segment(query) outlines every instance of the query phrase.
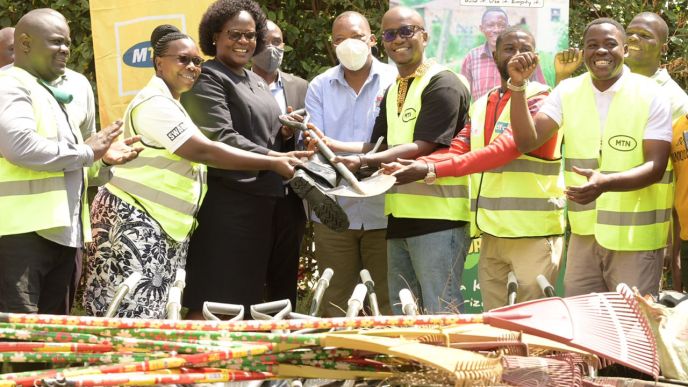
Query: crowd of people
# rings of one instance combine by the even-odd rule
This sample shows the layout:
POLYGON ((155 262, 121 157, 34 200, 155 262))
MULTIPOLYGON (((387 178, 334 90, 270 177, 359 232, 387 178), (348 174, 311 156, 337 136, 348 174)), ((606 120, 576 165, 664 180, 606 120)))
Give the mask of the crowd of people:
POLYGON ((485 311, 506 305, 509 272, 518 279, 518 302, 539 298, 538 274, 555 283, 566 251, 564 291, 567 296, 614 290, 620 282, 637 287, 641 293, 658 294, 666 254, 671 256, 674 288, 688 285, 684 258, 688 255, 688 183, 684 166, 688 125, 688 97, 661 66, 669 29, 659 14, 639 13, 626 28, 606 17, 589 22, 580 49, 569 49, 555 56, 557 87, 545 84, 533 34, 518 26, 510 26, 505 10, 488 7, 479 26, 487 41, 467 54, 460 74, 424 56, 430 35, 422 16, 412 8, 396 6, 384 13, 380 35, 373 32, 365 15, 350 10, 335 17, 330 40, 339 63, 308 82, 280 70, 285 44, 278 20, 270 22, 254 0, 217 0, 206 10, 200 22, 198 43, 172 25, 159 25, 150 36, 154 74, 129 104, 122 119, 96 132, 94 95, 86 78, 66 67, 71 39, 67 20, 54 9, 36 9, 23 16, 14 28, 0 30, 0 195, 0 312, 67 314, 78 282, 84 287, 81 303, 88 314, 102 317, 111 304, 117 286, 134 272, 142 277, 116 310, 119 317, 166 318, 165 305, 178 268, 188 270, 184 301, 190 319, 201 319, 204 300, 249 306, 266 301, 288 299, 295 305, 300 249, 308 220, 313 222, 315 252, 319 268, 332 268, 335 274, 324 297, 324 317, 342 316, 362 268, 370 271, 382 314, 402 314, 399 290, 409 288, 427 314, 463 311, 462 274, 471 239, 480 237, 479 281, 485 311), (385 194, 369 197, 335 197, 328 191, 340 177, 332 163, 341 163, 356 174, 376 169, 396 177, 396 184, 385 194), (303 114, 289 114, 305 107, 314 137, 280 124, 280 119, 303 120, 303 114), (319 140, 338 153, 330 160, 311 150, 319 140), (391 64, 382 63, 372 54, 380 39, 391 64), (89 184, 101 186, 91 204, 86 197, 89 184), (587 71, 571 78, 582 63, 587 71))

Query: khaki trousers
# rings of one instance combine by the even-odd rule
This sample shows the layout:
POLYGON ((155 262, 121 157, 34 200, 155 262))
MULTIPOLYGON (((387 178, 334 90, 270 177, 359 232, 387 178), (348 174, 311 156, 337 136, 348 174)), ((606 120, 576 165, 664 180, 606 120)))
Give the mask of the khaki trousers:
MULTIPOLYGON (((346 316, 347 302, 357 284, 361 283, 360 271, 365 268, 370 272, 374 285, 380 311, 383 315, 391 315, 392 313, 389 303, 387 276, 387 243, 385 237, 386 229, 366 230, 348 230, 341 232, 336 232, 319 223, 314 223, 315 254, 320 272, 329 267, 335 272, 323 297, 321 309, 323 317, 337 317, 346 316)), ((368 301, 366 297, 366 306, 368 301)))
POLYGON ((569 243, 567 253, 567 263, 564 281, 565 293, 567 297, 597 292, 615 291, 618 284, 624 283, 631 287, 635 286, 643 295, 647 294, 658 295, 659 287, 663 266, 663 248, 647 251, 613 251, 600 246, 593 235, 582 235, 572 234, 569 243))
POLYGON ((536 277, 541 274, 545 276, 552 285, 556 284, 563 247, 563 236, 544 237, 514 238, 501 238, 486 234, 482 234, 481 246, 478 272, 480 288, 483 302, 483 310, 487 311, 507 304, 507 275, 509 271, 513 271, 518 281, 517 303, 544 297, 542 292, 536 281, 536 277))

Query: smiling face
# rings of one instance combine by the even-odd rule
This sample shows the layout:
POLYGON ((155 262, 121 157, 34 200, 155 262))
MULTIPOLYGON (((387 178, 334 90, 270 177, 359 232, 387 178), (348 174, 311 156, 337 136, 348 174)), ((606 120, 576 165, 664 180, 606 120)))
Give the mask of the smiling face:
MULTIPOLYGON (((402 38, 398 33, 393 40, 389 42, 383 39, 383 44, 386 52, 397 66, 400 76, 407 76, 412 74, 423 61, 423 54, 428 41, 428 35, 426 31, 419 29, 410 38, 402 38)), ((423 19, 418 13, 408 8, 402 7, 395 7, 385 13, 382 20, 382 30, 396 30, 403 26, 415 26, 424 27, 423 19)))
POLYGON ((215 39, 217 50, 216 58, 237 74, 243 74, 243 68, 248 64, 256 49, 256 24, 251 14, 245 11, 241 11, 225 22, 221 30, 215 34, 215 39), (234 32, 253 33, 253 39, 248 39, 244 33, 236 41, 229 37, 234 32))
POLYGON ((497 11, 493 11, 485 14, 480 26, 480 30, 485 36, 487 42, 490 49, 494 50, 496 46, 496 39, 508 26, 508 20, 504 13, 497 11))
POLYGON ((639 15, 633 19, 626 29, 628 51, 625 61, 635 73, 638 68, 651 68, 655 70, 660 65, 661 57, 667 50, 666 40, 666 36, 662 34, 663 28, 661 21, 649 15, 639 15))
POLYGON ((621 75, 623 68, 625 49, 623 33, 617 29, 615 25, 608 23, 594 24, 590 27, 584 37, 584 48, 583 52, 585 65, 591 74, 593 82, 598 89, 604 91, 614 83, 621 75))
POLYGON ((183 59, 187 59, 200 57, 200 51, 194 42, 190 39, 179 39, 170 42, 164 56, 155 58, 156 64, 156 75, 162 79, 168 87, 171 93, 175 99, 179 99, 181 93, 185 92, 191 89, 194 83, 200 74, 201 70, 200 66, 195 66, 191 60, 185 64, 183 59))
POLYGON ((59 13, 39 12, 40 16, 34 21, 35 23, 20 34, 19 39, 22 52, 20 65, 37 77, 47 81, 52 81, 64 74, 70 54, 70 31, 65 19, 59 13))

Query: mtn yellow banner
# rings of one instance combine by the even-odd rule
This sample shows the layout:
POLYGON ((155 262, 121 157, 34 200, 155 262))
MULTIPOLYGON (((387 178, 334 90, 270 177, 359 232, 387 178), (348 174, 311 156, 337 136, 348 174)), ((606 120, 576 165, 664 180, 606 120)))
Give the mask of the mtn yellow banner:
POLYGON ((150 41, 150 36, 154 28, 161 24, 172 24, 196 40, 198 36, 198 26, 203 13, 213 0, 188 1, 150 0, 145 1, 135 0, 90 0, 90 10, 92 25, 94 57, 95 59, 100 120, 103 127, 115 120, 121 118, 129 102, 154 74, 150 41))

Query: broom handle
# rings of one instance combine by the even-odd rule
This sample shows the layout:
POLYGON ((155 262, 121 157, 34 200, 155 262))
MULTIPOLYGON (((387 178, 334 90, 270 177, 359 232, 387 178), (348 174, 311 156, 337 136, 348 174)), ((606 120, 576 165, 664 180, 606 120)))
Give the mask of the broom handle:
MULTIPOLYGON (((0 313, 0 322, 47 324, 78 326, 105 326, 118 329, 151 328, 174 330, 191 330, 214 331, 222 330, 241 331, 268 331, 278 329, 298 330, 303 329, 327 329, 348 327, 359 328, 389 326, 393 327, 433 325, 441 326, 474 323, 482 323, 484 315, 478 314, 397 316, 382 316, 344 318, 346 317, 306 320, 260 321, 253 320, 235 321, 199 321, 181 320, 177 321, 165 320, 114 318, 105 318, 85 316, 67 316, 32 314, 0 313)), ((518 318, 529 317, 522 313, 516 312, 499 313, 502 318, 518 318)))

